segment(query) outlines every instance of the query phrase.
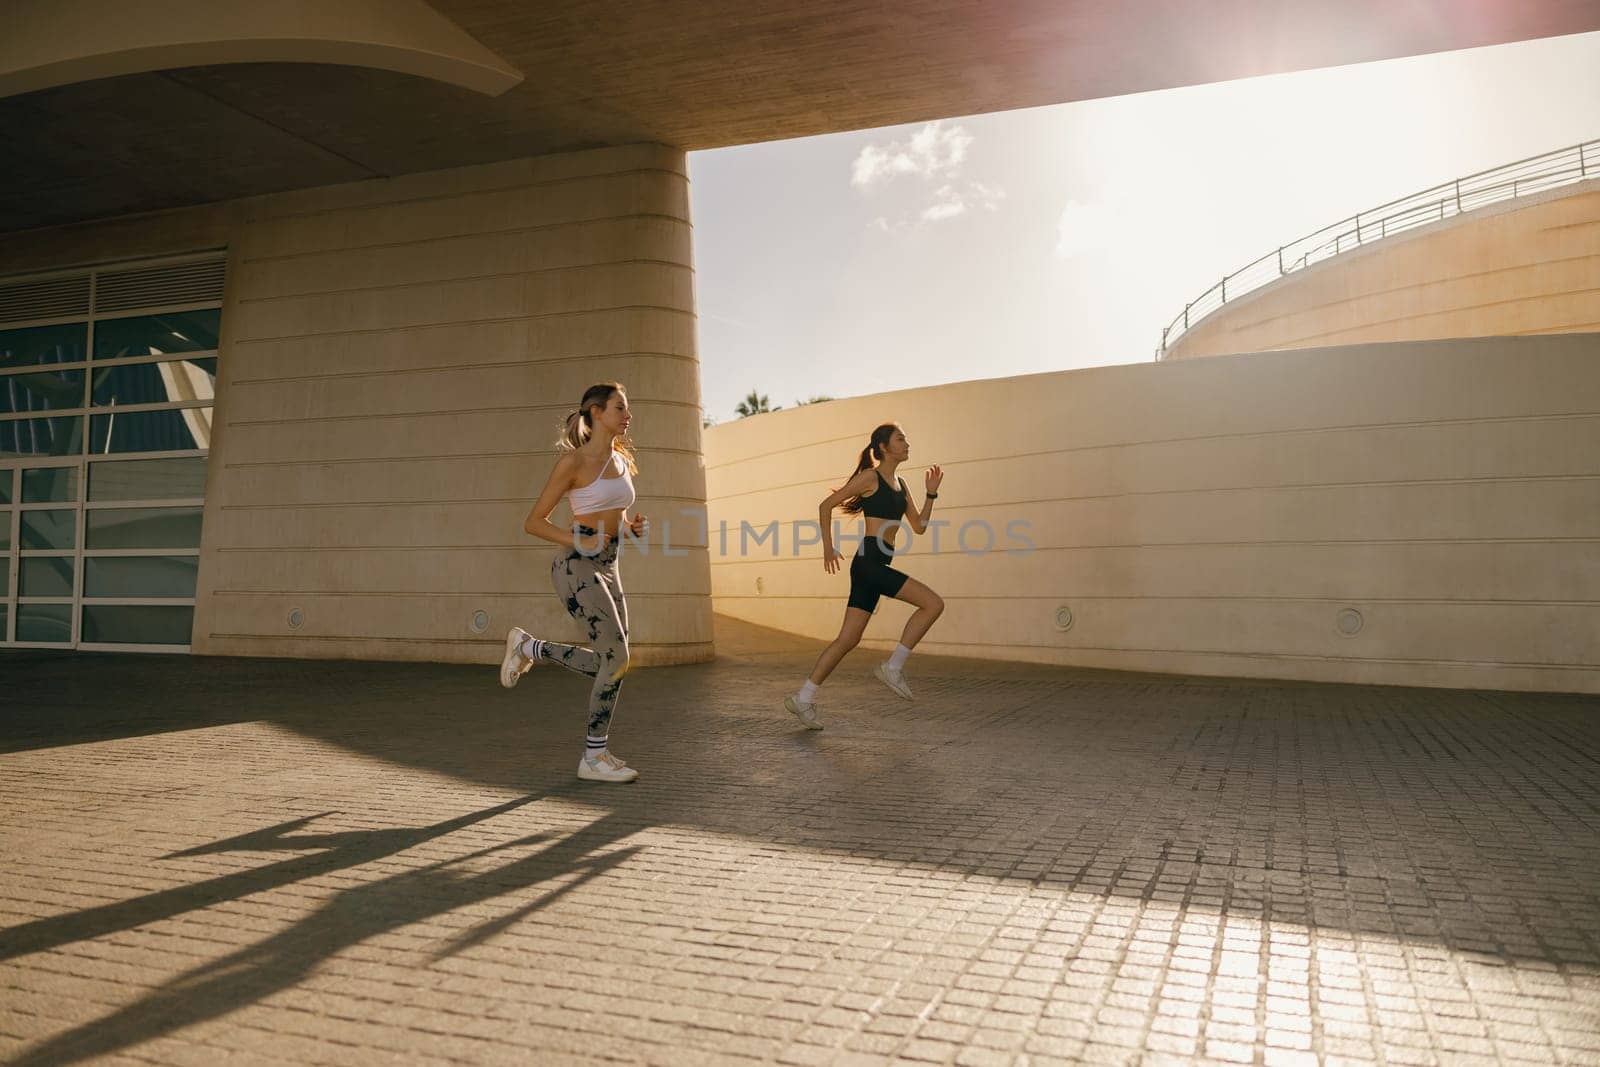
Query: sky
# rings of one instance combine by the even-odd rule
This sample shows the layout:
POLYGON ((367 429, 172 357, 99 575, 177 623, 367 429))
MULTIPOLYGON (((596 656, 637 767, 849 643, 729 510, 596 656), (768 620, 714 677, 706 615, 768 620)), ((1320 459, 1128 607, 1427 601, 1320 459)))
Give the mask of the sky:
POLYGON ((783 408, 817 395, 841 397, 958 381, 1151 360, 1165 324, 1219 278, 1272 249, 1355 213, 1464 175, 1600 137, 1600 32, 926 123, 693 153, 689 156, 703 402, 707 416, 723 423, 752 388, 783 408))

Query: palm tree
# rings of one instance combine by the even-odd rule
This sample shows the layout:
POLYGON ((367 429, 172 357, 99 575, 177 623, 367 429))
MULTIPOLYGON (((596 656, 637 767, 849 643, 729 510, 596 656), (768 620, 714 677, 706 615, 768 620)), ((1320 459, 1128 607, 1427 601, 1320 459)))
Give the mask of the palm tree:
POLYGON ((738 404, 735 410, 740 417, 746 417, 757 414, 772 411, 781 410, 781 407, 775 408, 769 406, 769 398, 752 390, 745 399, 738 404))

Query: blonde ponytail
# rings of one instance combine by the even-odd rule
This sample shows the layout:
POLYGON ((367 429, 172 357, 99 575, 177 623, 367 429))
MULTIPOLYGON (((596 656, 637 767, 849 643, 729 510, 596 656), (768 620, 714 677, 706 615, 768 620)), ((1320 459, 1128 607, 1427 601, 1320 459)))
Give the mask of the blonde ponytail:
MULTIPOLYGON (((609 403, 612 394, 623 390, 621 383, 612 381, 595 384, 586 390, 578 409, 566 417, 556 444, 558 451, 572 451, 578 449, 589 440, 593 432, 591 409, 596 406, 603 407, 609 403)), ((631 440, 626 435, 613 438, 613 450, 622 456, 631 474, 636 475, 638 471, 636 459, 631 440)))

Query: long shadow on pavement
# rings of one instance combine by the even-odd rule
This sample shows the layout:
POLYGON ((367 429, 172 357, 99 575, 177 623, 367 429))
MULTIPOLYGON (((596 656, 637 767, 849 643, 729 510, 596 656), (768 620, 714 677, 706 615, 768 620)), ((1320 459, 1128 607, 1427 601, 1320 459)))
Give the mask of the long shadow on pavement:
MULTIPOLYGON (((1600 721, 1593 698, 1155 677, 923 658, 913 672, 920 700, 905 705, 862 676, 871 655, 858 652, 825 690, 829 728, 818 735, 798 730, 777 703, 809 666, 814 649, 737 627, 716 664, 635 672, 629 679, 614 735, 645 776, 629 788, 583 787, 571 781, 585 685, 561 671, 536 672, 507 694, 484 667, 72 657, 3 661, 29 675, 30 708, 6 715, 5 751, 257 720, 394 765, 593 806, 594 826, 484 875, 435 864, 346 890, 287 931, 181 976, 132 1006, 29 1050, 28 1065, 84 1058, 225 1013, 295 983, 339 950, 390 930, 574 872, 593 879, 626 859, 633 849, 605 850, 647 826, 678 825, 901 866, 986 876, 1075 893, 1170 902, 1174 907, 1438 944, 1454 950, 1600 972, 1600 721), (110 700, 111 683, 134 699, 110 700)), ((216 901, 365 862, 528 802, 526 798, 432 826, 317 837, 303 819, 205 848, 320 849, 315 855, 0 932, 0 958, 126 929, 216 901)), ((466 933, 453 952, 512 924, 527 909, 466 933)))

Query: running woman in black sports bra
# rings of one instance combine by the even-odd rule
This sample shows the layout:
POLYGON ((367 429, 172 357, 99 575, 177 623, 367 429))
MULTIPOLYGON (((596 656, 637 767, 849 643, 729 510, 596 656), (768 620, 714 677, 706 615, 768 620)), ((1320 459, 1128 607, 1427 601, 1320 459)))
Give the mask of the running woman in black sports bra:
POLYGON ((938 465, 928 469, 925 476, 926 499, 920 509, 909 508, 909 491, 895 471, 909 456, 909 441, 897 425, 889 423, 878 426, 860 455, 857 468, 845 485, 827 497, 820 505, 824 566, 829 575, 837 572, 843 559, 832 542, 832 512, 836 508, 864 515, 865 529, 860 550, 850 563, 851 589, 840 633, 821 654, 808 680, 797 694, 785 698, 785 707, 809 729, 823 729, 814 699, 817 690, 848 652, 856 647, 881 597, 903 600, 917 608, 906 624, 900 641, 889 660, 875 668, 874 675, 903 699, 914 699, 902 672, 907 656, 945 609, 943 600, 926 585, 893 568, 891 554, 897 529, 903 524, 920 536, 927 524, 943 475, 938 465))

